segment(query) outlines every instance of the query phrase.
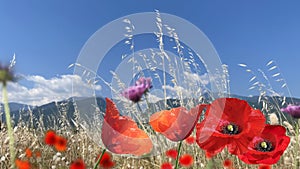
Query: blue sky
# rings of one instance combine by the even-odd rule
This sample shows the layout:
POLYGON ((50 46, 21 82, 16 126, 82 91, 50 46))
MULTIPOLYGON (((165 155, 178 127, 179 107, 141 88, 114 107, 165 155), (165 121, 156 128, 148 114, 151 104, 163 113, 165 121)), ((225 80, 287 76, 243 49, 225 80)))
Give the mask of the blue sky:
MULTIPOLYGON (((159 1, 155 0, 149 1, 130 0, 126 1, 109 0, 103 1, 91 1, 51 0, 40 1, 29 0, 27 1, 1 1, 0 6, 0 62, 8 63, 15 52, 17 61, 15 71, 35 79, 23 85, 36 86, 39 78, 44 77, 44 83, 48 83, 48 79, 60 80, 62 75, 73 74, 72 69, 68 69, 68 65, 75 62, 81 49, 90 36, 100 28, 111 21, 123 16, 139 12, 152 12, 156 9, 161 12, 176 15, 187 20, 195 25, 204 32, 213 44, 219 55, 221 61, 229 66, 231 93, 243 95, 258 94, 253 91, 247 91, 250 86, 249 80, 252 76, 237 65, 241 63, 245 63, 254 70, 259 69, 267 70, 265 66, 270 59, 276 61, 294 97, 300 97, 300 89, 298 88, 300 80, 298 76, 300 59, 300 21, 299 1, 258 1, 244 2, 235 0, 231 1, 204 1, 200 0, 188 1, 179 1, 169 0, 159 1)), ((40 89, 43 83, 39 81, 40 89)))

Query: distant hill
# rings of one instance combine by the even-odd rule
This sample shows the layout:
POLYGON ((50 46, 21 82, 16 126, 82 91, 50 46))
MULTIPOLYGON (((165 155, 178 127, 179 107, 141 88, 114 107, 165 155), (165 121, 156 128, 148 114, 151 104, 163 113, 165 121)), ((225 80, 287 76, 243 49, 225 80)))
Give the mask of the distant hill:
MULTIPOLYGON (((27 105, 22 104, 10 103, 11 116, 15 124, 20 123, 24 123, 23 125, 30 127, 35 127, 33 128, 41 127, 45 128, 62 127, 65 125, 74 126, 72 121, 75 117, 74 99, 80 100, 83 104, 89 100, 95 98, 71 98, 57 102, 53 102, 49 103, 39 106, 35 106, 35 107, 27 105)), ((98 106, 101 107, 102 111, 105 110, 105 100, 99 97, 97 100, 98 106)), ((5 115, 3 112, 1 120, 5 122, 5 115)))
MULTIPOLYGON (((97 105, 87 105, 88 103, 95 102, 94 98, 75 97, 77 98, 71 98, 57 102, 53 102, 40 106, 35 106, 35 107, 28 105, 16 103, 9 103, 10 107, 12 119, 14 120, 14 124, 21 123, 27 126, 36 128, 40 127, 48 129, 58 127, 62 127, 69 126, 74 127, 74 124, 71 119, 75 119, 75 115, 74 100, 76 100, 76 103, 87 106, 87 108, 97 105)), ((258 103, 259 97, 257 96, 250 97, 235 95, 231 95, 231 97, 239 98, 245 100, 252 106, 255 108, 262 109, 262 103, 258 103)), ((270 103, 271 107, 268 108, 272 111, 276 109, 275 103, 282 103, 283 98, 279 97, 265 97, 261 98, 270 103)), ((177 107, 181 105, 178 99, 167 99, 167 108, 177 107)), ((96 101, 100 111, 105 112, 105 99, 101 97, 97 97, 96 101)), ((155 103, 150 103, 151 110, 155 110, 156 107, 164 107, 164 99, 155 103)), ((292 99, 295 103, 300 103, 300 99, 296 98, 286 98, 286 103, 292 103, 292 99)), ((183 99, 182 103, 185 104, 192 99, 183 99)), ((5 121, 5 117, 4 113, 2 113, 2 122, 5 121)), ((1 108, 1 113, 3 110, 3 106, 4 105, 0 104, 1 108)), ((196 104, 196 99, 191 100, 196 104)), ((211 98, 204 98, 209 100, 211 98)), ((281 107, 283 105, 278 105, 281 107)))
MULTIPOLYGON (((17 111, 21 109, 24 109, 29 110, 27 109, 34 107, 29 105, 24 104, 11 102, 10 104, 9 102, 10 111, 17 111)), ((4 105, 1 103, 0 102, 0 107, 1 109, 0 110, 4 109, 4 105)))
MULTIPOLYGON (((11 102, 10 104, 9 102, 9 107, 11 112, 11 116, 13 119, 17 116, 19 116, 19 113, 16 112, 23 111, 27 111, 33 108, 33 106, 28 105, 24 104, 11 102)), ((0 116, 1 114, 0 118, 2 122, 3 121, 5 120, 4 107, 4 106, 1 102, 0 104, 0 113, 1 111, 0 116)))

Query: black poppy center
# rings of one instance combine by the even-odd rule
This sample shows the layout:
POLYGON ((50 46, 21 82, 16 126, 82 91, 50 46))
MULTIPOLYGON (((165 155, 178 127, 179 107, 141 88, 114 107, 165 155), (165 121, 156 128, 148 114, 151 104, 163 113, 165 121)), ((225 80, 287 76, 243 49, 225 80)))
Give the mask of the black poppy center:
POLYGON ((273 150, 274 148, 271 142, 267 140, 263 140, 265 141, 259 142, 256 146, 256 150, 264 152, 269 152, 273 150))
POLYGON ((235 135, 240 133, 239 126, 233 123, 231 123, 227 124, 228 125, 223 126, 222 131, 222 133, 231 135, 235 135))

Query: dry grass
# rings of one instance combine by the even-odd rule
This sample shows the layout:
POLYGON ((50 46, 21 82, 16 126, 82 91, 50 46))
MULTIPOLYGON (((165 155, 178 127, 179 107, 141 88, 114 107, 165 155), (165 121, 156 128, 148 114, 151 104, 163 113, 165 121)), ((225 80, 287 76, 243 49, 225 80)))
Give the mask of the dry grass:
MULTIPOLYGON (((30 161, 32 164, 33 168, 38 168, 42 169, 47 168, 63 169, 68 167, 73 160, 80 158, 84 160, 89 169, 94 166, 97 155, 101 153, 101 148, 91 140, 85 132, 81 130, 80 132, 72 133, 66 130, 55 131, 68 139, 68 147, 66 151, 60 153, 55 151, 55 149, 44 144, 44 133, 33 130, 26 127, 17 126, 14 130, 14 136, 16 140, 15 145, 17 153, 17 158, 22 159, 27 159, 25 156, 25 149, 29 148, 34 152, 38 151, 42 154, 41 158, 31 158, 30 161)), ((126 169, 147 169, 160 168, 160 165, 164 162, 171 161, 169 158, 165 156, 162 151, 162 154, 154 157, 134 158, 117 155, 113 155, 113 160, 117 163, 115 168, 126 169)), ((295 136, 291 136, 291 142, 288 148, 283 155, 280 161, 275 165, 273 165, 273 169, 294 168, 295 158, 299 161, 298 150, 295 149, 296 145, 296 141, 295 136)), ((192 167, 193 169, 206 167, 208 163, 208 159, 206 159, 203 151, 199 148, 197 144, 189 145, 184 142, 182 149, 182 155, 187 153, 193 155, 195 161, 192 167)), ((233 156, 229 154, 225 150, 214 158, 215 169, 223 168, 222 164, 225 159, 230 159, 234 162, 235 168, 244 169, 253 169, 259 167, 256 165, 247 165, 233 156)), ((2 138, 1 147, 0 168, 3 169, 9 168, 9 149, 7 132, 5 128, 1 130, 0 137, 2 138)))

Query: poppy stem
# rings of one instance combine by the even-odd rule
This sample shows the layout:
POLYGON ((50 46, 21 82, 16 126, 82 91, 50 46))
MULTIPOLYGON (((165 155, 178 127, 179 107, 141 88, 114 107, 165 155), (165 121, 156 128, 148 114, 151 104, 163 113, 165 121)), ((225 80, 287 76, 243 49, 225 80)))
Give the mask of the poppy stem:
POLYGON ((8 130, 9 142, 10 154, 10 158, 12 166, 12 168, 14 168, 15 160, 14 144, 13 129, 12 131, 11 121, 9 105, 8 100, 7 92, 6 83, 3 83, 2 91, 2 95, 4 106, 6 118, 7 130, 8 130))
POLYGON ((212 157, 211 160, 210 158, 207 165, 207 169, 212 169, 213 168, 213 164, 214 162, 212 157))
POLYGON ((182 141, 180 141, 179 144, 177 152, 178 152, 177 155, 176 160, 175 169, 178 169, 179 164, 179 160, 180 152, 182 144, 182 141))
POLYGON ((106 150, 107 149, 103 149, 103 150, 95 165, 93 169, 96 169, 98 166, 106 150))

